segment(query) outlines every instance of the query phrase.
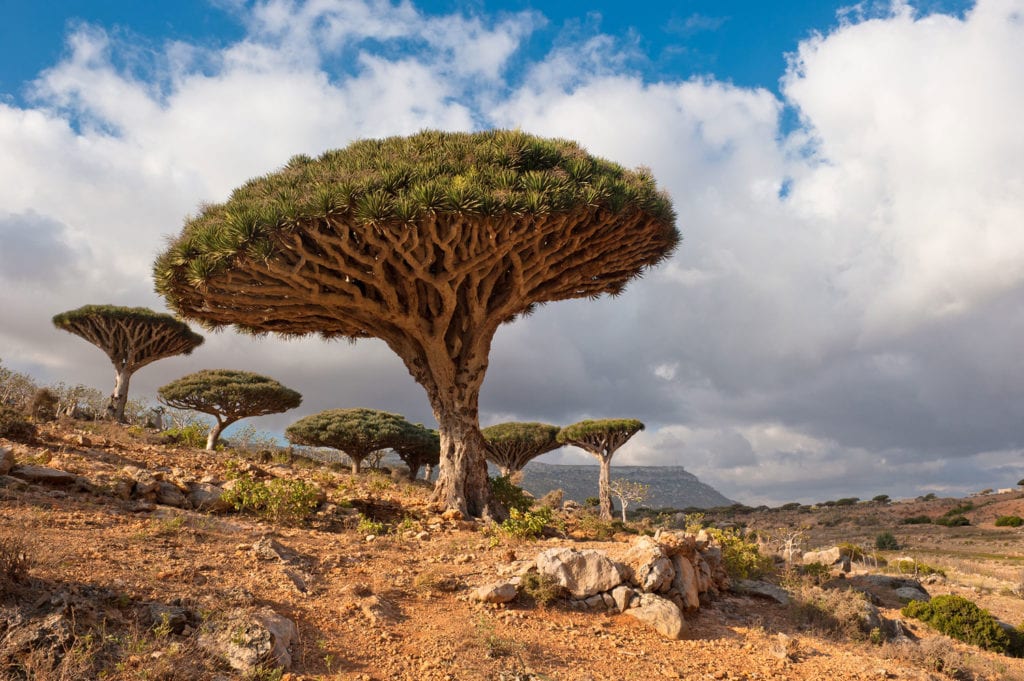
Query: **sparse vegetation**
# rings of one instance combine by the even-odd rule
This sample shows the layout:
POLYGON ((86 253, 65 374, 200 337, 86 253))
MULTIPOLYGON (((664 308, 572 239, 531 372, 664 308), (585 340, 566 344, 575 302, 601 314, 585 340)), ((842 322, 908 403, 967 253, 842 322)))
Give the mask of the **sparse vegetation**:
POLYGON ((36 427, 24 416, 22 412, 14 408, 6 406, 0 406, 0 436, 11 440, 20 441, 25 441, 30 440, 36 435, 36 427))
POLYGON ((0 535, 0 596, 4 595, 10 588, 26 579, 33 562, 33 555, 27 542, 23 537, 16 534, 0 535))
POLYGON ((502 532, 511 537, 522 539, 536 539, 543 536, 545 528, 553 521, 553 511, 547 507, 539 507, 535 510, 529 510, 521 511, 514 507, 509 509, 509 517, 498 526, 502 532))
POLYGON ((523 489, 512 482, 510 476, 499 476, 490 479, 491 492, 496 502, 509 511, 514 509, 520 512, 525 512, 533 506, 535 500, 525 493, 523 489))
POLYGON ((706 532, 721 546, 725 568, 731 578, 754 579, 759 578, 773 571, 773 562, 771 558, 761 554, 756 543, 747 539, 739 531, 730 529, 724 530, 713 528, 707 528, 706 532))

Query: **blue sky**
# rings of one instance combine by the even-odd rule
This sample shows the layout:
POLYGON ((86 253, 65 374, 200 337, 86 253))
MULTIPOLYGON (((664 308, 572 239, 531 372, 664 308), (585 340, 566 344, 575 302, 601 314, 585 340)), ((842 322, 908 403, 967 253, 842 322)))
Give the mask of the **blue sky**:
MULTIPOLYGON (((151 288, 152 257, 201 202, 222 200, 249 177, 274 170, 296 153, 318 154, 358 139, 436 128, 455 130, 508 127, 577 140, 592 152, 631 167, 646 165, 675 201, 684 242, 675 256, 615 299, 552 304, 498 331, 480 401, 483 425, 514 419, 567 424, 582 418, 637 417, 648 426, 615 457, 622 464, 681 464, 730 497, 752 503, 972 491, 1010 486, 1024 476, 1024 369, 1017 342, 1024 331, 1024 0, 894 4, 677 2, 673 5, 565 3, 390 3, 379 0, 184 1, 154 5, 125 2, 5 3, 0 25, 0 362, 46 382, 62 381, 109 389, 111 369, 100 351, 50 326, 52 314, 92 302, 164 307, 151 288)), ((275 432, 300 416, 327 408, 365 406, 398 411, 421 423, 433 418, 423 392, 382 342, 257 341, 228 332, 212 336, 193 356, 156 362, 133 377, 133 394, 151 398, 159 385, 201 368, 255 369, 304 394, 302 409, 254 423, 275 432)), ((548 461, 588 462, 584 454, 568 449, 546 456, 548 461)))

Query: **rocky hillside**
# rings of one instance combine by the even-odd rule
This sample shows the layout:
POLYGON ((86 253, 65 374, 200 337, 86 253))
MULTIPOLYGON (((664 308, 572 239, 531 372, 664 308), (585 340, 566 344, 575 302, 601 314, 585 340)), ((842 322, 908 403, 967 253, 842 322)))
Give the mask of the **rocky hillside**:
MULTIPOLYGON (((259 461, 234 450, 214 453, 164 445, 150 436, 103 424, 43 425, 37 440, 0 443, 0 582, 0 679, 82 679, 245 680, 249 681, 404 680, 583 681, 675 678, 762 681, 837 679, 1024 679, 1024 661, 947 639, 920 622, 900 615, 898 589, 966 595, 1009 623, 1024 620, 1024 601, 1013 595, 1013 583, 970 572, 965 550, 1008 556, 1020 548, 1020 529, 1002 529, 984 545, 955 543, 963 528, 940 528, 960 567, 947 563, 947 578, 894 577, 857 562, 849 575, 816 582, 791 570, 743 581, 736 567, 754 567, 745 548, 707 532, 619 532, 573 504, 556 513, 543 538, 528 539, 520 526, 500 527, 432 507, 427 486, 371 472, 358 477, 302 459, 259 461), (232 499, 245 508, 239 513, 226 503, 232 499)), ((890 506, 864 509, 891 523, 890 506)), ((899 551, 917 555, 912 544, 899 551)))
MULTIPOLYGON (((670 508, 681 509, 689 507, 709 508, 729 505, 733 502, 680 466, 637 467, 612 465, 611 471, 612 479, 622 478, 649 485, 648 498, 642 505, 652 508, 670 508)), ((563 489, 564 498, 581 502, 598 494, 598 465, 553 465, 533 461, 523 469, 522 487, 538 497, 554 489, 563 489)))

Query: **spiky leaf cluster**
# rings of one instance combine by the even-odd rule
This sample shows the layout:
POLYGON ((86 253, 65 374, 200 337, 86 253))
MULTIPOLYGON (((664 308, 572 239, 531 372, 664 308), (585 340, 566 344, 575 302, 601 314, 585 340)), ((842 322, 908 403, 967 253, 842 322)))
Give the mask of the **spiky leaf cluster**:
POLYGON ((562 446, 557 440, 559 427, 549 424, 530 422, 507 422, 485 428, 481 431, 485 441, 487 459, 501 468, 505 474, 520 470, 532 459, 562 446))
MULTIPOLYGON (((645 215, 642 232, 656 231, 658 246, 628 262, 596 291, 584 287, 580 296, 620 291, 624 282, 671 253, 679 239, 672 205, 647 170, 629 171, 614 163, 589 155, 574 142, 536 137, 519 131, 494 130, 476 133, 422 132, 412 136, 358 141, 341 150, 328 151, 316 159, 297 155, 281 170, 252 180, 237 189, 224 204, 209 205, 186 223, 184 231, 154 263, 156 287, 176 310, 214 326, 233 322, 242 329, 296 333, 322 329, 283 329, 206 312, 184 290, 201 288, 222 273, 278 258, 292 243, 291 235, 301 235, 299 250, 309 250, 302 264, 309 267, 332 260, 333 254, 316 246, 317 233, 341 236, 341 249, 356 262, 371 264, 381 234, 386 242, 408 239, 446 240, 434 229, 439 222, 448 224, 442 231, 465 229, 465 220, 482 222, 513 218, 523 235, 536 232, 539 221, 582 211, 600 214, 608 230, 614 229, 617 216, 645 215), (420 237, 402 236, 409 231, 422 233, 420 237)), ((426 248, 426 258, 442 260, 442 252, 426 248)), ((438 276, 442 276, 442 262, 427 262, 438 276)), ((556 239, 543 246, 557 249, 556 239)))
POLYGON ((423 436, 423 427, 411 424, 402 415, 365 408, 328 410, 305 417, 288 426, 285 432, 287 439, 294 444, 339 449, 356 461, 360 461, 377 450, 400 447, 423 436))
POLYGON ((274 379, 246 371, 220 369, 199 371, 180 378, 157 389, 160 401, 169 406, 180 409, 188 409, 213 415, 226 422, 234 422, 243 418, 283 412, 301 405, 302 397, 299 393, 284 386, 274 379))

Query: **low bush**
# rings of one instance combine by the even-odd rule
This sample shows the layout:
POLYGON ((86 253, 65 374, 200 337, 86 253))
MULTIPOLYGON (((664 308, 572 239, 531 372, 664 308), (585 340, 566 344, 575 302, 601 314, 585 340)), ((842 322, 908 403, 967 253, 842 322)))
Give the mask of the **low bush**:
POLYGON ((30 417, 38 421, 51 421, 55 419, 57 415, 58 397, 53 391, 47 388, 39 388, 33 395, 27 408, 28 413, 30 417))
POLYGON ((246 474, 237 478, 235 484, 223 496, 224 501, 230 504, 238 511, 250 512, 275 521, 286 522, 299 522, 310 516, 319 504, 320 490, 314 485, 298 480, 275 478, 265 482, 255 480, 246 474))
POLYGON ((920 576, 926 576, 934 574, 945 577, 946 573, 943 569, 932 566, 928 564, 911 559, 899 559, 889 563, 889 568, 900 574, 908 574, 920 576))
POLYGON ((522 577, 521 584, 523 593, 532 599, 538 607, 546 607, 565 595, 566 591, 554 576, 546 574, 541 574, 531 571, 522 577))
POLYGON ((0 436, 11 440, 20 441, 25 441, 30 440, 36 435, 36 427, 31 423, 27 419, 22 413, 12 408, 4 406, 0 406, 0 436))
POLYGON ((904 525, 923 524, 932 524, 932 518, 926 515, 919 515, 905 518, 901 521, 904 525))
POLYGON ((33 562, 28 545, 22 538, 17 536, 8 535, 0 537, 0 595, 4 594, 15 584, 22 582, 27 578, 29 569, 33 562))
POLYGON ((872 498, 873 502, 884 504, 888 504, 890 501, 890 496, 885 494, 881 494, 872 498))
POLYGON ((921 620, 943 634, 976 646, 986 650, 1020 657, 1024 652, 1018 632, 1011 633, 1004 629, 988 611, 980 608, 974 603, 963 597, 955 595, 939 595, 927 602, 912 601, 900 611, 903 615, 921 620))
POLYGON ((959 515, 945 516, 945 515, 934 520, 935 524, 947 527, 953 527, 966 526, 970 525, 970 521, 963 515, 959 515))
POLYGON ((552 522, 553 518, 552 510, 547 507, 541 507, 534 511, 527 510, 521 511, 513 507, 509 509, 509 517, 498 526, 507 536, 523 539, 535 539, 543 536, 544 528, 552 522))
MULTIPOLYGON (((790 615, 799 626, 811 628, 824 634, 843 639, 868 640, 877 625, 877 617, 872 618, 872 609, 866 595, 853 589, 824 589, 818 586, 803 584, 794 589, 789 607, 790 615)), ((880 640, 886 635, 880 629, 875 636, 880 640)))
POLYGON ((205 448, 208 435, 210 429, 204 424, 194 423, 180 427, 167 429, 161 433, 162 438, 165 443, 181 446, 195 448, 205 448))
POLYGON ((875 548, 879 550, 895 550, 899 549, 899 544, 894 535, 890 532, 886 531, 877 535, 875 539, 875 548))
POLYGON ((995 525, 1001 527, 1019 527, 1024 523, 1024 519, 1016 515, 1008 515, 1006 516, 1001 516, 995 520, 995 525))
POLYGON ((512 482, 510 476, 500 476, 490 479, 491 490, 494 497, 502 506, 510 511, 514 509, 520 512, 527 511, 534 504, 534 499, 527 494, 523 489, 512 482))
POLYGON ((725 530, 707 527, 706 531, 721 547, 724 566, 729 576, 735 579, 756 579, 772 571, 774 567, 774 561, 770 557, 761 554, 756 543, 750 540, 735 530, 725 530))

